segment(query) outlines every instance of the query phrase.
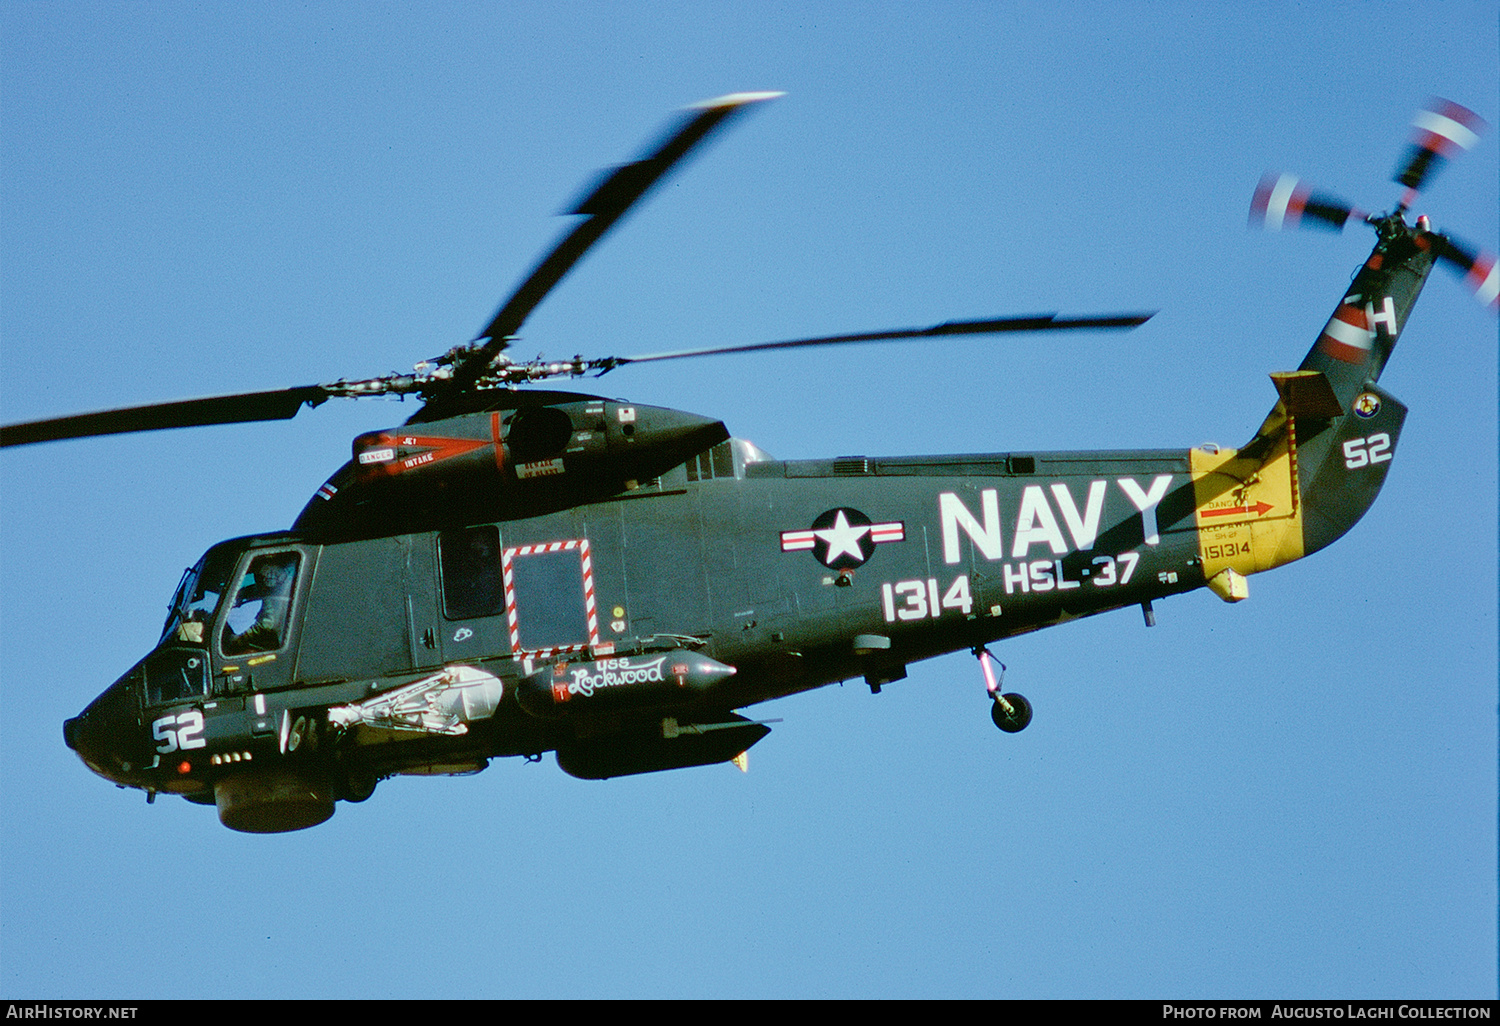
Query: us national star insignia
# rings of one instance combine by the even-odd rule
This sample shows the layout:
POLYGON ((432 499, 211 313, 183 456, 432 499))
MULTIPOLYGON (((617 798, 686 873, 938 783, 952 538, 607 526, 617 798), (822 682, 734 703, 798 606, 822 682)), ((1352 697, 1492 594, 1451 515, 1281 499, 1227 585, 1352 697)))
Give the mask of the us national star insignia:
POLYGON ((877 544, 904 540, 904 522, 874 523, 861 511, 845 506, 826 511, 815 519, 810 529, 780 532, 781 551, 796 551, 811 550, 820 563, 831 569, 839 570, 854 569, 864 564, 872 555, 877 544))

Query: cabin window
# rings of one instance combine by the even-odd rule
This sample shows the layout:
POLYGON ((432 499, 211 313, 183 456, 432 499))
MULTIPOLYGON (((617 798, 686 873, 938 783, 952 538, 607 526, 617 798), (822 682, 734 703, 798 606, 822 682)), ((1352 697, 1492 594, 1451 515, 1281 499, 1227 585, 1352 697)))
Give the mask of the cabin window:
POLYGON ((503 607, 503 590, 498 527, 491 525, 444 531, 439 534, 439 553, 445 614, 451 619, 465 619, 499 614, 503 607))
POLYGON ((254 557, 241 581, 225 619, 222 648, 226 656, 280 649, 286 640, 290 608, 300 559, 296 552, 281 552, 254 557))
POLYGON ((687 478, 691 482, 735 477, 734 454, 729 441, 725 441, 687 461, 686 466, 687 478))
POLYGON ((588 542, 582 538, 512 548, 505 553, 510 577, 511 620, 514 652, 551 653, 579 649, 598 642, 595 615, 592 608, 593 582, 588 542))

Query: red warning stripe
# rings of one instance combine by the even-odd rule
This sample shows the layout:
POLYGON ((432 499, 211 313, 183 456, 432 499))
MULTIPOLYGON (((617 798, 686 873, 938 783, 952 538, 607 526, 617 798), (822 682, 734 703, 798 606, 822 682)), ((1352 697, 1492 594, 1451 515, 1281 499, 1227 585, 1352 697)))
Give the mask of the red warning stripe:
POLYGON ((1329 321, 1318 339, 1318 348, 1326 354, 1344 362, 1358 364, 1367 360, 1374 337, 1365 311, 1347 303, 1341 303, 1329 321))
POLYGON ((502 580, 513 655, 517 657, 544 658, 565 653, 580 652, 592 647, 600 647, 595 591, 589 540, 585 538, 526 545, 504 549, 502 553, 502 580), (519 632, 519 617, 514 582, 514 558, 570 550, 579 550, 587 627, 587 642, 525 651, 521 646, 519 632))
POLYGON ((491 414, 491 432, 495 453, 496 467, 497 471, 504 471, 505 453, 501 433, 500 413, 496 411, 491 414))
POLYGON ((1215 509, 1205 509, 1199 510, 1199 515, 1204 518, 1236 515, 1251 514, 1261 516, 1273 508, 1273 505, 1261 501, 1252 506, 1238 506, 1215 509))

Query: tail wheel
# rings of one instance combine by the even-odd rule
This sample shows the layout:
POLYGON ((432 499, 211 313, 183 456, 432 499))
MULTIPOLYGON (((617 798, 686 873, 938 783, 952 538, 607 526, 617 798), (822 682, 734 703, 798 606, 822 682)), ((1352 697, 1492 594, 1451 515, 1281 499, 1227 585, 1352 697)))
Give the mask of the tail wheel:
POLYGON ((1031 721, 1033 713, 1032 706, 1025 697, 1017 693, 1010 693, 997 698, 992 706, 992 720, 999 729, 1008 733, 1015 733, 1024 729, 1031 721))

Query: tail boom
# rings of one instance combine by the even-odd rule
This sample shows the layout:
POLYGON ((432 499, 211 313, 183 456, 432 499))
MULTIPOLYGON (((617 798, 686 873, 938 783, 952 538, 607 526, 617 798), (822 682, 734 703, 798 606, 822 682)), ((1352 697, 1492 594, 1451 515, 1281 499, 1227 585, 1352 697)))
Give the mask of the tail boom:
POLYGON ((1204 578, 1219 595, 1233 602, 1245 596, 1237 578, 1283 565, 1325 547, 1348 531, 1370 507, 1383 484, 1403 425, 1406 407, 1376 384, 1429 274, 1442 239, 1422 226, 1408 226, 1398 213, 1373 221, 1381 237, 1297 371, 1272 374, 1280 397, 1254 437, 1241 450, 1191 450, 1196 525, 1204 578))
POLYGON ((1445 240, 1421 226, 1408 226, 1398 212, 1371 221, 1381 237, 1298 369, 1323 373, 1345 410, 1368 382, 1378 381, 1445 240))

